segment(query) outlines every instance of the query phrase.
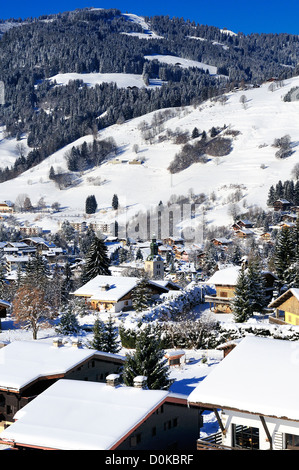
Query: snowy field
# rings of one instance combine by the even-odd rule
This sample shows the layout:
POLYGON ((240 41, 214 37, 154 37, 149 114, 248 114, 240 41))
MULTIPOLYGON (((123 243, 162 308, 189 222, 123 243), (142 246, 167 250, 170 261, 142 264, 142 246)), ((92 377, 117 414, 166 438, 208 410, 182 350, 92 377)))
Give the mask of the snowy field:
MULTIPOLYGON (((33 205, 43 196, 48 206, 57 201, 65 208, 60 217, 83 216, 85 209, 85 200, 88 195, 94 194, 98 203, 97 219, 110 221, 112 195, 117 192, 120 203, 120 210, 129 216, 158 204, 161 199, 164 204, 174 195, 187 195, 191 190, 196 194, 203 193, 209 196, 213 193, 217 198, 210 204, 206 214, 206 221, 212 225, 229 225, 232 220, 228 213, 228 198, 236 191, 236 187, 241 186, 242 196, 238 204, 239 208, 257 206, 267 209, 266 203, 269 189, 272 184, 291 178, 291 172, 298 159, 299 125, 298 102, 284 102, 282 98, 293 86, 299 86, 299 77, 284 82, 282 87, 269 91, 269 82, 258 88, 228 93, 226 104, 209 100, 197 108, 189 107, 171 110, 171 117, 163 124, 160 136, 166 135, 167 128, 174 133, 178 129, 191 133, 194 127, 207 132, 213 127, 226 125, 228 129, 240 132, 233 140, 233 148, 229 155, 217 158, 211 157, 206 164, 196 163, 179 173, 171 175, 167 169, 174 157, 181 147, 168 138, 158 143, 158 137, 151 143, 145 142, 139 127, 142 122, 151 123, 155 113, 151 113, 118 125, 114 125, 99 132, 98 139, 113 137, 119 149, 118 158, 123 163, 115 164, 108 162, 78 175, 78 185, 61 191, 48 177, 51 165, 56 172, 66 170, 65 152, 73 146, 92 141, 93 137, 89 135, 84 137, 56 152, 40 164, 24 173, 15 179, 13 185, 11 181, 0 184, 0 200, 15 200, 20 193, 29 195, 33 205), (275 158, 276 149, 272 145, 275 139, 288 134, 291 138, 294 154, 283 160, 275 158), (140 165, 128 164, 137 157, 145 162, 140 165), (243 105, 239 100, 243 94, 247 99, 243 105), (96 185, 97 178, 101 178, 103 185, 96 185), (133 149, 134 144, 138 145, 137 155, 133 149)), ((4 166, 16 158, 15 142, 3 138, 3 129, 0 138, 0 164, 4 166)), ((50 216, 54 224, 55 216, 50 216)))

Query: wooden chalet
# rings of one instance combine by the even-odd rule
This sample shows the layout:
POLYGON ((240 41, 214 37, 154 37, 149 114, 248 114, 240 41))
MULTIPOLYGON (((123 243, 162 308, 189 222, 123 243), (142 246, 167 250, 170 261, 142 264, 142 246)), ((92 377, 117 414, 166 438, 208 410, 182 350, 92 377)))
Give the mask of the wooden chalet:
MULTIPOLYGON (((232 313, 232 308, 231 303, 234 297, 235 289, 240 271, 243 268, 240 266, 230 266, 216 271, 206 283, 209 285, 214 286, 216 291, 215 295, 205 295, 205 301, 210 303, 210 310, 216 313, 232 313)), ((269 301, 272 298, 274 289, 274 283, 276 279, 275 275, 267 271, 263 271, 262 274, 264 282, 264 292, 269 301)))
POLYGON ((5 202, 0 202, 0 213, 13 213, 13 207, 12 203, 11 203, 7 201, 3 201, 5 202))
POLYGON ((218 423, 218 431, 210 436, 200 435, 197 441, 197 450, 299 450, 299 416, 297 391, 299 384, 297 352, 298 352, 298 342, 275 339, 248 335, 240 341, 238 345, 201 381, 188 397, 188 404, 197 406, 201 414, 207 410, 213 411, 218 423))
POLYGON ((125 386, 121 384, 119 374, 110 374, 105 384, 74 380, 59 380, 41 393, 22 410, 15 414, 15 422, 0 434, 0 443, 15 449, 26 450, 115 450, 119 451, 158 450, 195 451, 199 428, 197 407, 187 406, 187 397, 173 395, 167 391, 146 389, 146 377, 142 376, 135 377, 133 386, 125 386))
POLYGON ((292 205, 288 200, 284 199, 279 199, 275 201, 274 201, 273 205, 274 211, 286 211, 290 209, 292 205))
POLYGON ((254 226, 254 224, 249 220, 245 219, 241 219, 236 222, 236 225, 241 228, 253 228, 254 226))
POLYGON ((109 373, 117 373, 122 369, 125 358, 119 355, 106 353, 81 347, 80 342, 75 342, 71 345, 63 345, 60 339, 56 339, 51 343, 43 343, 35 341, 14 341, 0 349, 0 428, 4 428, 12 423, 15 413, 60 378, 88 381, 104 382, 109 373))
POLYGON ((267 307, 275 309, 274 317, 275 318, 271 317, 268 319, 275 323, 285 323, 293 325, 299 325, 299 288, 291 288, 278 297, 269 304, 267 307))
MULTIPOLYGON (((118 312, 132 309, 132 296, 140 279, 136 277, 118 276, 110 276, 98 275, 72 293, 76 297, 80 297, 85 298, 86 302, 90 305, 92 309, 102 311, 118 312)), ((166 293, 170 290, 168 288, 154 281, 148 280, 147 283, 150 296, 152 300, 157 300, 162 293, 166 293)))
POLYGON ((226 238, 221 238, 222 237, 218 238, 214 238, 210 241, 216 246, 219 246, 225 248, 223 249, 227 249, 228 246, 232 244, 232 240, 230 240, 226 238))

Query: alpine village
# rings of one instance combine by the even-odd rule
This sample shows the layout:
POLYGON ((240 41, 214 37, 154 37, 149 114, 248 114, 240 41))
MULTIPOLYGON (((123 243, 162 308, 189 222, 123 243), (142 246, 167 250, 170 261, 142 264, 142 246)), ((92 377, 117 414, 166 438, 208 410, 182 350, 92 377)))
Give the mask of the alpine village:
POLYGON ((244 34, 167 16, 143 17, 115 9, 89 8, 33 17, 0 20, 0 450, 101 450, 116 458, 118 451, 128 451, 133 460, 138 451, 198 454, 206 450, 299 450, 299 93, 298 36, 287 34, 244 34))

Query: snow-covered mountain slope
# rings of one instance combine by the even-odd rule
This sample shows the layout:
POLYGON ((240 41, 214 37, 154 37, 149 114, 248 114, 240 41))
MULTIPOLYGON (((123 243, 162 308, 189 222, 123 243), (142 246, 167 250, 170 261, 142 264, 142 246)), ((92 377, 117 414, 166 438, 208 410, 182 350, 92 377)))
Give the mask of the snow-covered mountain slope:
MULTIPOLYGON (((124 123, 114 125, 99 132, 99 139, 113 137, 120 151, 117 156, 119 163, 106 162, 99 167, 85 172, 80 176, 79 185, 61 190, 48 178, 50 167, 54 167, 55 171, 66 170, 65 153, 71 146, 93 141, 93 136, 86 136, 56 152, 40 164, 24 173, 14 180, 0 184, 0 200, 15 200, 20 193, 26 193, 34 204, 43 196, 48 205, 58 200, 65 209, 64 214, 83 214, 85 210, 85 200, 88 195, 94 194, 98 203, 98 217, 102 219, 109 216, 113 194, 118 194, 121 207, 127 207, 134 211, 151 207, 161 200, 165 203, 174 195, 186 195, 191 192, 197 194, 204 193, 208 196, 214 193, 213 201, 206 215, 207 221, 214 225, 230 223, 231 219, 228 215, 229 197, 239 187, 242 192, 242 198, 238 203, 239 207, 255 205, 266 209, 266 204, 269 187, 281 180, 290 179, 293 167, 299 160, 299 102, 284 102, 282 98, 293 86, 299 86, 299 78, 293 78, 271 91, 268 83, 256 88, 228 93, 226 102, 208 101, 198 107, 189 107, 172 110, 172 117, 164 123, 160 133, 151 143, 145 141, 139 126, 144 122, 151 124, 155 112, 124 123), (171 175, 167 168, 181 147, 170 138, 162 139, 169 129, 175 133, 179 130, 192 132, 195 126, 201 131, 224 125, 231 131, 240 131, 233 139, 233 150, 225 157, 209 157, 208 163, 196 163, 182 172, 171 175), (272 145, 274 140, 287 134, 291 137, 294 153, 284 160, 275 158, 276 149, 272 145), (144 164, 134 165, 127 162, 136 158, 143 159, 144 164), (138 154, 134 152, 133 145, 138 144, 138 154), (102 181, 103 185, 94 185, 98 178, 102 181), (239 100, 244 94, 246 98, 245 104, 239 100)), ((9 150, 5 139, 0 142, 0 156, 4 149, 9 150)))

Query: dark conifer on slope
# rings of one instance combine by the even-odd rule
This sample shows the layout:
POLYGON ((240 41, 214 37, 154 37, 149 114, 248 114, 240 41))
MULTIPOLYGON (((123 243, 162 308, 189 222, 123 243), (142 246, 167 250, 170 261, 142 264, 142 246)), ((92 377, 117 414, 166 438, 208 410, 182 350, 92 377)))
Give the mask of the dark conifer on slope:
POLYGON ((120 349, 120 345, 118 341, 118 332, 113 319, 111 315, 109 315, 108 323, 104 323, 99 317, 95 320, 93 328, 93 340, 89 343, 89 347, 96 350, 111 353, 117 353, 120 349))
POLYGON ((168 389, 171 383, 168 374, 169 369, 164 359, 164 352, 160 346, 160 342, 156 335, 153 333, 150 325, 147 325, 138 335, 136 341, 136 349, 134 354, 128 354, 124 367, 123 379, 125 384, 129 386, 133 386, 133 381, 136 376, 147 376, 147 384, 149 389, 168 389))
POLYGON ((250 294, 248 286, 248 278, 244 268, 242 268, 238 277, 237 284, 235 289, 234 296, 232 303, 232 309, 234 317, 235 322, 240 323, 244 323, 251 315, 251 309, 250 294))
POLYGON ((109 257, 107 253, 107 248, 103 240, 95 236, 91 244, 86 257, 82 275, 82 282, 85 283, 92 279, 98 275, 110 275, 109 267, 110 263, 109 257))

